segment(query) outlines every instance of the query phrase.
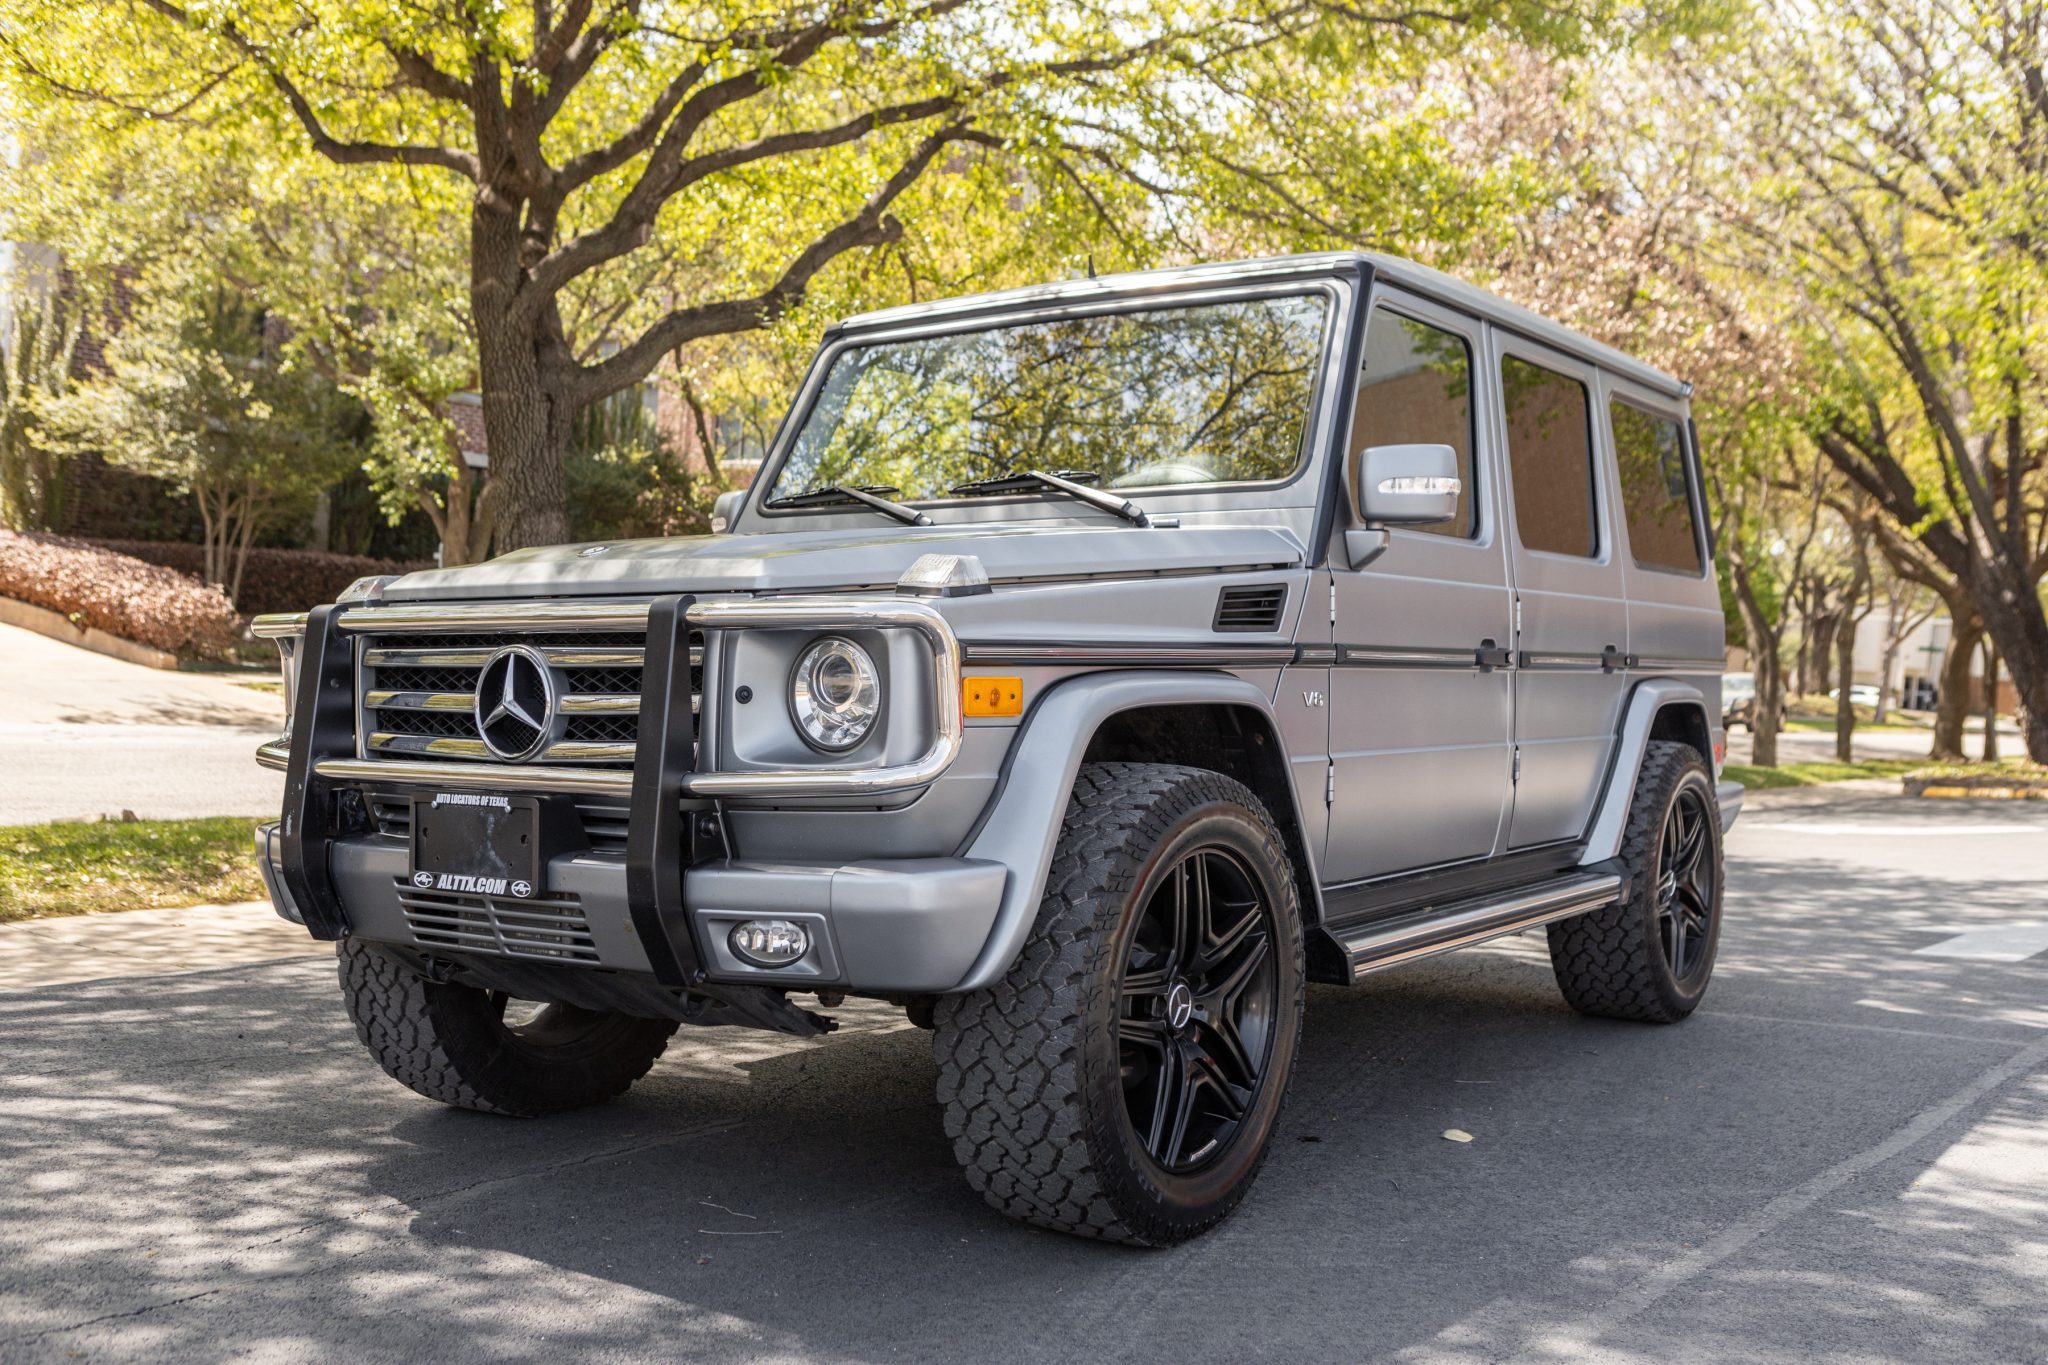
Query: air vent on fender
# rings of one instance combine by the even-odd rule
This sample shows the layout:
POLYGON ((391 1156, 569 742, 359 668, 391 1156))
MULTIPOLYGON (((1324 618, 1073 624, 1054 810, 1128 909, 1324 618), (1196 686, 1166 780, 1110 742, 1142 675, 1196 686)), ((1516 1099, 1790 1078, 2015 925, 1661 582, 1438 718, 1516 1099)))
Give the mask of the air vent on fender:
POLYGON ((1287 593, 1285 584, 1231 586, 1221 590, 1212 627, 1217 632, 1270 632, 1279 630, 1287 593))

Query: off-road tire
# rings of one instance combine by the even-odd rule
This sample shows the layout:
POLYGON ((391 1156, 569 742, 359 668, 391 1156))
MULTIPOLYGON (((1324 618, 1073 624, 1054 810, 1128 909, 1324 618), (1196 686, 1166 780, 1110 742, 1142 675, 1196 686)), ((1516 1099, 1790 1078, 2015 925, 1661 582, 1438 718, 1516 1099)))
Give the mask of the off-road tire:
POLYGON ((528 1028, 508 1028, 502 1020, 503 1000, 482 989, 430 980, 378 945, 351 938, 338 945, 339 978, 344 999, 359 1038, 389 1075, 425 1097, 458 1107, 511 1116, 532 1117, 597 1104, 622 1093, 660 1058, 677 1023, 551 1004, 528 1028))
POLYGON ((1703 756, 1690 745, 1655 740, 1646 746, 1619 855, 1629 878, 1629 895, 1605 907, 1548 926, 1548 941, 1555 978, 1568 1003, 1583 1014, 1626 1020, 1669 1023, 1683 1019, 1697 1007, 1711 978, 1721 924, 1722 868, 1721 833, 1713 781, 1703 756), (1658 936, 1658 902, 1661 838, 1672 808, 1687 787, 1705 795, 1707 858, 1711 860, 1712 892, 1701 959, 1681 978, 1674 974, 1658 936))
POLYGON ((1271 1141, 1299 1043, 1305 974, 1300 910, 1286 844, 1259 799, 1239 782, 1209 770, 1164 764, 1106 763, 1083 766, 1071 796, 1032 934, 1018 960, 998 984, 980 993, 940 998, 934 1043, 945 1128, 970 1184, 995 1210, 1062 1233, 1158 1247, 1187 1240, 1222 1222, 1244 1198, 1271 1141), (1188 851, 1219 846, 1241 856, 1269 907, 1274 994, 1265 1069, 1234 1135, 1193 1174, 1174 1174, 1152 1160, 1126 1112, 1115 1023, 1131 936, 1151 890, 1188 851))

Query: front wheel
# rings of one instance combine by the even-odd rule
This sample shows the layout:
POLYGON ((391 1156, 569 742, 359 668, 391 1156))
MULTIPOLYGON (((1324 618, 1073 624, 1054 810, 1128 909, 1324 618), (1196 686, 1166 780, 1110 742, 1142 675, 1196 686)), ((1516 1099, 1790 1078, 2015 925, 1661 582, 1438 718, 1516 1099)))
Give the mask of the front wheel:
POLYGON ((422 1095, 453 1106, 515 1116, 529 1117, 596 1104, 622 1093, 661 1057, 677 1023, 556 1004, 524 1005, 499 993, 423 977, 397 956, 371 943, 348 937, 338 947, 339 974, 344 998, 360 1039, 389 1075, 422 1095))
POLYGON ((935 1042, 946 1128, 969 1181, 993 1207, 1011 1216, 1060 1231, 1143 1246, 1185 1241, 1222 1221, 1244 1197, 1267 1151, 1299 1045, 1305 971, 1297 894, 1284 842, 1257 797, 1236 781, 1208 770, 1157 764, 1092 764, 1077 778, 1031 940, 1003 980, 987 991, 940 1001, 935 1042))

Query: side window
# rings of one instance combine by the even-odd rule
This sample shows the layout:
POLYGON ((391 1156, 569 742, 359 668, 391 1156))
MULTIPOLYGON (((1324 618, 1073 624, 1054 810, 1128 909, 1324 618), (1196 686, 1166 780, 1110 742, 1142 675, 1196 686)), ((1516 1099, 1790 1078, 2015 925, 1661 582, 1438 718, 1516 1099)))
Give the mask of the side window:
POLYGON ((1477 534, 1475 465, 1472 432, 1472 365, 1469 345, 1456 334, 1382 310, 1376 310, 1369 321, 1351 438, 1352 456, 1371 446, 1417 443, 1445 444, 1457 451, 1463 487, 1454 517, 1442 522, 1406 528, 1467 539, 1477 534))
POLYGON ((1631 554, 1638 566, 1698 574, 1702 567, 1680 424, 1618 400, 1610 403, 1610 421, 1619 468, 1631 554))
POLYGON ((1519 539, 1526 549, 1589 558, 1598 553, 1594 514, 1594 477, 1590 437, 1590 406, 1586 387, 1581 382, 1515 356, 1503 357, 1501 369, 1509 462, 1519 539))

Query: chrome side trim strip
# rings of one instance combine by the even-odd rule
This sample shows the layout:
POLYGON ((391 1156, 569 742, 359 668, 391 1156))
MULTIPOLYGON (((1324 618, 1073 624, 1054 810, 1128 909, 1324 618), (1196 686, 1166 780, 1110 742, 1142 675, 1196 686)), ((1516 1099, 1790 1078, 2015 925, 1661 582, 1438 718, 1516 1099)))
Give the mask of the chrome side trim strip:
POLYGON ((1612 903, 1621 892, 1622 878, 1614 873, 1591 873, 1480 903, 1420 923, 1406 922, 1367 931, 1344 943, 1355 981, 1375 971, 1470 946, 1612 903))
POLYGON ((289 762, 290 741, 288 735, 264 743, 256 750, 256 760, 259 766, 278 771, 283 771, 287 769, 289 762))
POLYGON ((1691 673, 1706 672, 1720 673, 1726 670, 1727 658, 1681 657, 1649 657, 1637 656, 1631 659, 1630 671, 1691 673))
POLYGON ((1476 654, 1472 648, 1396 647, 1343 645, 1340 649, 1340 664, 1349 666, 1402 668, 1418 667, 1477 669, 1478 665, 1476 654))
POLYGON ((1291 643, 1229 645, 1202 643, 1146 644, 1099 646, 995 642, 970 642, 963 646, 964 661, 971 664, 1040 664, 1090 666, 1143 666, 1222 667, 1237 665, 1279 665, 1294 662, 1296 650, 1291 643))
POLYGON ((1519 656, 1519 666, 1525 669, 1585 669, 1600 670, 1607 667, 1607 661, 1601 654, 1557 653, 1541 653, 1524 651, 1519 656))

